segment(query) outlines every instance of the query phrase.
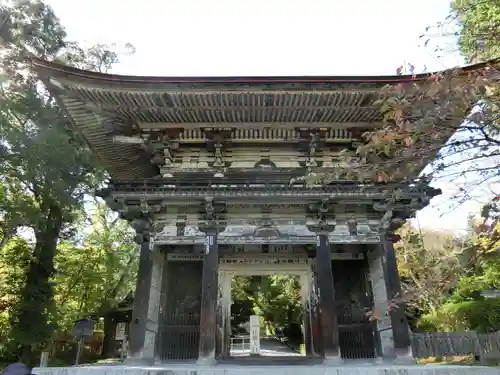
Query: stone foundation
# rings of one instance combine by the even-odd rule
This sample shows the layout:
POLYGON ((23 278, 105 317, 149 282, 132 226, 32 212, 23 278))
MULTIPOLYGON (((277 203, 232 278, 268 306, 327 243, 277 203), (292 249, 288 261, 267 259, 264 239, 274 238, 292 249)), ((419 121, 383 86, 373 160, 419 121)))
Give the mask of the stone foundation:
POLYGON ((300 366, 254 366, 220 365, 212 367, 204 367, 193 365, 177 365, 144 367, 136 366, 93 366, 48 368, 33 368, 33 374, 40 375, 246 375, 250 374, 255 375, 471 375, 500 375, 500 367, 464 366, 438 365, 416 365, 400 366, 363 364, 357 365, 329 366, 322 365, 300 366))

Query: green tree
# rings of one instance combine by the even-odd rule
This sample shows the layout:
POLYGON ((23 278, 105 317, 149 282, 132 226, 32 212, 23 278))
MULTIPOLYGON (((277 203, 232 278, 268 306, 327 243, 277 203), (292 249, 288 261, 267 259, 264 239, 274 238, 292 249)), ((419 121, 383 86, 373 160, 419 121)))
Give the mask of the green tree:
POLYGON ((77 232, 79 236, 70 241, 61 242, 55 261, 57 271, 55 279, 55 298, 60 319, 66 319, 62 327, 69 328, 74 320, 94 314, 101 315, 113 308, 133 290, 135 282, 135 275, 137 270, 138 248, 133 241, 134 233, 125 221, 121 220, 104 204, 98 203, 93 208, 89 218, 85 218, 80 221, 77 232))
MULTIPOLYGON (((451 36, 454 51, 443 51, 448 46, 438 45, 440 52, 456 52, 458 36, 461 52, 465 55, 467 64, 495 58, 474 70, 454 68, 442 72, 417 74, 418 69, 410 65, 402 68, 413 77, 404 77, 399 84, 388 85, 373 97, 382 115, 380 126, 366 131, 356 139, 351 150, 345 151, 341 161, 346 165, 329 173, 309 174, 305 179, 309 184, 326 183, 344 179, 370 182, 410 182, 414 184, 416 179, 426 183, 433 179, 440 178, 454 181, 460 188, 456 195, 459 203, 469 199, 486 182, 497 182, 499 177, 497 172, 500 166, 500 131, 498 120, 500 92, 498 88, 500 57, 500 4, 494 0, 453 0, 449 17, 436 28, 429 27, 423 37, 426 45, 430 40, 434 44, 442 42, 442 36, 451 36)), ((396 187, 393 195, 398 196, 396 187)))
POLYGON ((293 276, 275 275, 269 276, 236 277, 233 286, 233 301, 250 301, 253 306, 254 313, 262 317, 268 329, 272 332, 278 327, 288 326, 292 324, 301 324, 303 309, 300 292, 300 283, 298 278, 293 276))
POLYGON ((473 255, 471 266, 463 272, 463 276, 458 281, 450 297, 437 309, 423 316, 420 322, 421 328, 447 331, 474 330, 480 332, 500 331, 500 299, 489 299, 482 296, 482 292, 492 289, 500 290, 500 261, 499 254, 500 227, 498 223, 495 228, 488 232, 481 232, 470 239, 466 245, 466 252, 473 255))
POLYGON ((398 268, 403 281, 404 300, 414 315, 436 310, 446 300, 465 270, 462 242, 449 233, 426 230, 419 230, 406 225, 399 232, 401 239, 395 246, 398 262, 398 268))
POLYGON ((470 61, 495 59, 500 57, 500 3, 494 0, 454 0, 452 3, 452 12, 450 19, 458 22, 459 28, 459 43, 461 53, 470 61))
MULTIPOLYGON (((54 275, 54 259, 58 242, 63 238, 71 235, 75 214, 81 207, 85 193, 92 191, 102 181, 103 175, 85 144, 71 130, 71 125, 54 100, 30 69, 30 57, 35 56, 51 60, 58 59, 75 66, 104 72, 117 62, 117 54, 104 46, 97 46, 89 50, 83 50, 74 43, 68 42, 63 28, 51 8, 39 0, 18 2, 7 2, 1 12, 3 18, 1 30, 3 67, 0 85, 0 99, 2 103, 0 110, 0 175, 4 184, 3 190, 10 196, 20 193, 21 201, 11 205, 23 208, 14 216, 15 220, 7 220, 8 216, 3 217, 2 237, 8 239, 20 226, 30 229, 33 240, 32 256, 28 266, 20 300, 15 309, 11 335, 22 350, 23 361, 30 362, 32 350, 49 340, 55 324, 53 318, 54 306, 51 280, 54 275)), ((3 215, 12 214, 13 210, 2 201, 3 215)))
POLYGON ((9 334, 13 317, 14 309, 20 301, 20 296, 26 280, 26 274, 29 264, 32 259, 32 253, 30 244, 24 239, 14 235, 5 245, 0 248, 0 358, 16 359, 10 358, 9 351, 12 341, 9 334))
POLYGON ((104 352, 108 353, 114 343, 114 323, 108 319, 108 313, 114 309, 130 292, 134 290, 138 264, 138 246, 133 240, 135 234, 130 228, 126 222, 120 219, 105 205, 101 203, 96 203, 93 208, 89 219, 85 218, 79 223, 77 232, 79 236, 71 241, 60 243, 55 261, 57 271, 54 280, 58 322, 60 329, 70 329, 76 319, 94 317, 104 317, 104 327, 105 339, 104 352))

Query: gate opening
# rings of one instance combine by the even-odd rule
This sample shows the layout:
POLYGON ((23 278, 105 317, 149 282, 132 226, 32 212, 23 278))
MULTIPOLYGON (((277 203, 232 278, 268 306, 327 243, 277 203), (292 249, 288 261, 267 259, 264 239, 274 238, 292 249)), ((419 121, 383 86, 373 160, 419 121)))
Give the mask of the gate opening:
POLYGON ((230 340, 229 356, 234 357, 257 356, 274 357, 281 357, 285 356, 296 357, 305 355, 304 338, 304 302, 299 275, 277 274, 273 275, 232 276, 231 283, 230 340))

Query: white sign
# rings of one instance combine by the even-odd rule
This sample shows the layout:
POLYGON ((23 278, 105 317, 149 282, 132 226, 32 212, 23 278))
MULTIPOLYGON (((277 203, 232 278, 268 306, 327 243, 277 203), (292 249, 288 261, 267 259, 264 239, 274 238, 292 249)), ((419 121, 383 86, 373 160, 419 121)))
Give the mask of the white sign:
POLYGON ((242 257, 234 258, 228 257, 226 258, 221 258, 220 264, 260 264, 264 265, 273 264, 309 264, 309 258, 289 257, 258 257, 254 258, 246 257, 242 257))
POLYGON ((332 253, 331 255, 331 259, 334 260, 347 260, 352 259, 354 260, 359 259, 364 259, 364 255, 361 253, 354 254, 352 253, 332 253))
POLYGON ((250 316, 250 354, 257 355, 261 354, 260 353, 260 320, 259 316, 255 315, 251 315, 253 316, 250 316))
POLYGON ((126 323, 122 322, 121 323, 117 323, 115 335, 115 340, 120 341, 126 340, 126 323))
POLYGON ((191 254, 168 254, 168 260, 171 261, 199 261, 203 260, 203 255, 191 254))
MULTIPOLYGON (((285 256, 281 257, 272 256, 268 257, 264 256, 255 256, 245 255, 237 257, 233 256, 221 255, 220 264, 260 264, 264 265, 275 264, 314 264, 316 260, 314 258, 298 257, 289 257, 285 256)), ((199 254, 171 254, 166 255, 169 261, 202 261, 204 257, 199 254)), ((364 259, 364 255, 361 253, 356 254, 348 253, 331 253, 331 260, 347 260, 351 259, 355 260, 364 259)))

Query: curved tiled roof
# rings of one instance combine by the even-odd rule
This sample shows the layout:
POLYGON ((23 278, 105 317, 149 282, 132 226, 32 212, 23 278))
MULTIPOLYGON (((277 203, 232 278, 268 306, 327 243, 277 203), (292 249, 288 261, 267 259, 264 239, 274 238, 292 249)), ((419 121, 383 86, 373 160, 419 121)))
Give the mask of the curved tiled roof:
MULTIPOLYGON (((83 136, 113 177, 118 180, 140 180, 158 176, 158 169, 153 165, 140 145, 114 143, 111 138, 115 135, 132 135, 140 131, 140 124, 149 124, 150 128, 160 123, 162 129, 174 128, 231 127, 246 126, 250 128, 257 126, 278 127, 284 124, 293 124, 297 127, 303 126, 348 128, 352 127, 369 128, 383 120, 374 104, 378 91, 384 85, 419 80, 425 76, 343 77, 142 77, 113 75, 86 71, 38 59, 33 59, 33 66, 48 88, 57 98, 76 128, 83 136)), ((474 66, 463 70, 477 69, 482 66, 474 66)))

